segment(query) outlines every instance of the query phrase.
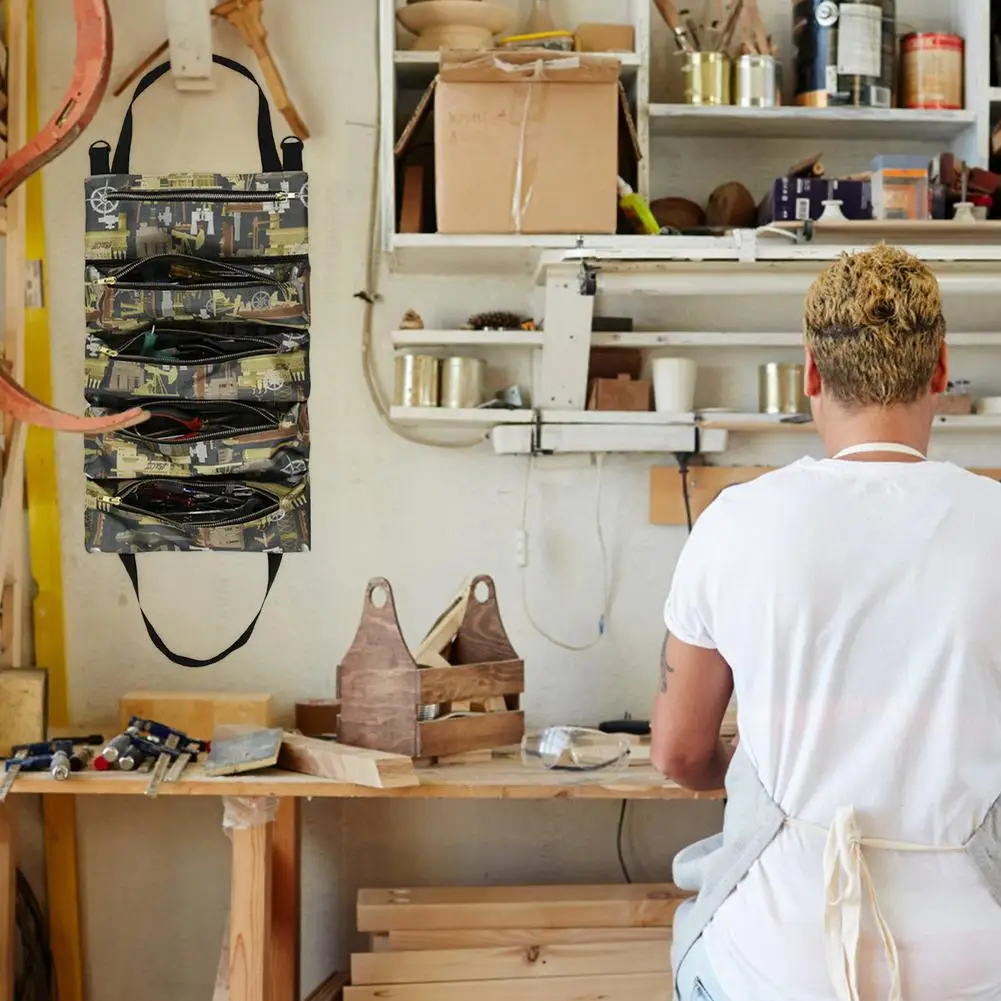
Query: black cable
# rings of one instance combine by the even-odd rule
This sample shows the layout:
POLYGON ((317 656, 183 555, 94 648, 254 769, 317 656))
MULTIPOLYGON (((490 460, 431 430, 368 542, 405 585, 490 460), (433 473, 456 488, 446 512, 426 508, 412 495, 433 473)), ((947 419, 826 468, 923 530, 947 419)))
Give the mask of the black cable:
POLYGON ((20 944, 20 959, 15 986, 15 1001, 54 1001, 54 970, 45 917, 27 878, 19 869, 16 875, 16 922, 20 944))
POLYGON ((618 859, 623 876, 627 884, 631 884, 633 881, 627 866, 624 855, 623 839, 626 816, 629 802, 627 799, 622 799, 618 822, 617 839, 616 838, 618 859))
POLYGON ((679 467, 686 520, 687 530, 690 535, 693 528, 693 522, 690 493, 689 484, 689 469, 687 460, 679 460, 679 467))

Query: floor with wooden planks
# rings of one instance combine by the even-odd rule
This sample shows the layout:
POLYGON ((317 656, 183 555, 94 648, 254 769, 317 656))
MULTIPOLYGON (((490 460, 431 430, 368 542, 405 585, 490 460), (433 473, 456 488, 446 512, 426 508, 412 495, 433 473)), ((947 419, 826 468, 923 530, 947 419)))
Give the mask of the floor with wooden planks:
POLYGON ((509 998, 543 1001, 670 1001, 673 985, 669 956, 674 912, 687 895, 671 884, 584 886, 470 887, 359 890, 357 905, 357 930, 370 935, 371 951, 352 955, 350 985, 344 989, 344 1001, 460 1001, 505 1001, 509 998))

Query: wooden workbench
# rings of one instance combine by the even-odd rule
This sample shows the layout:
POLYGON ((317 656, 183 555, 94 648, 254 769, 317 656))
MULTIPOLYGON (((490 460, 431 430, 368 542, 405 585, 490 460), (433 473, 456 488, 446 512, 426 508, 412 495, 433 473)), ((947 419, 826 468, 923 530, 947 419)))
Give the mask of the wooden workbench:
MULTIPOLYGON (((408 788, 374 789, 275 770, 217 779, 205 775, 199 766, 191 766, 179 783, 161 785, 159 797, 206 796, 279 800, 276 821, 260 826, 232 829, 230 935, 230 1001, 299 1001, 300 804, 303 798, 533 799, 646 800, 721 799, 724 792, 690 793, 646 766, 591 773, 557 772, 525 767, 517 757, 497 757, 489 763, 419 769, 420 785, 408 788)), ((42 774, 26 774, 17 780, 12 794, 73 795, 143 795, 148 783, 148 775, 86 772, 59 783, 42 774)), ((12 998, 12 970, 4 967, 12 962, 14 848, 7 813, 0 803, 0 1001, 12 998)))

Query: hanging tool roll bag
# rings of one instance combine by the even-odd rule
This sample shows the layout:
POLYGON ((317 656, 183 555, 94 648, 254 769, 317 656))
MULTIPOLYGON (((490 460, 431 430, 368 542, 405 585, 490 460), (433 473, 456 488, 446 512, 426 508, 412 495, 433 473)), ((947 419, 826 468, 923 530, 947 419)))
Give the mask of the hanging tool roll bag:
MULTIPOLYGON (((104 141, 91 146, 91 176, 87 179, 84 290, 86 323, 85 392, 93 414, 108 414, 140 405, 152 415, 145 423, 125 432, 88 436, 85 447, 85 540, 89 551, 119 553, 139 597, 137 554, 158 551, 220 550, 268 553, 270 592, 283 553, 307 551, 310 543, 309 468, 309 340, 308 177, 302 167, 302 143, 292 136, 276 148, 267 99, 259 87, 257 130, 261 172, 137 175, 129 169, 135 100, 170 69, 165 62, 147 73, 135 88, 114 153, 104 141)), ((144 614, 146 629, 157 648, 176 663, 197 668, 220 660, 249 641, 258 617, 225 652, 203 661, 170 652, 144 614)), ((213 61, 257 83, 245 66, 216 55, 213 61)))

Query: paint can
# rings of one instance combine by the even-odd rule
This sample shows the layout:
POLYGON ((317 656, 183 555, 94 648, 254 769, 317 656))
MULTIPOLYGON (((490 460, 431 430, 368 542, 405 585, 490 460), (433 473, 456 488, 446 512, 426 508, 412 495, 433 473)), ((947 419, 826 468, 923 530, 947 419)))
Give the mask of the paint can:
POLYGON ((395 357, 395 382, 393 402, 395 406, 408 407, 436 407, 439 403, 439 382, 440 362, 438 358, 426 355, 402 354, 395 357))
POLYGON ((795 104, 802 106, 846 106, 888 108, 893 106, 896 66, 896 0, 794 0, 793 42, 795 53, 795 104))
POLYGON ((743 107, 775 107, 777 103, 777 85, 776 62, 774 56, 768 55, 749 54, 740 56, 734 64, 734 83, 733 88, 734 104, 743 107))
POLYGON ((729 58, 723 53, 708 51, 697 51, 684 54, 683 74, 685 103, 693 105, 730 105, 731 64, 729 58))
POLYGON ((963 105, 964 56, 965 40, 957 35, 942 33, 912 33, 903 37, 901 45, 902 59, 902 107, 915 109, 961 110, 963 105))
POLYGON ((484 390, 486 363, 481 359, 462 357, 453 357, 445 360, 442 366, 441 391, 440 406, 455 409, 471 409, 480 406, 484 401, 484 390))
POLYGON ((777 415, 809 414, 809 402, 804 391, 804 367, 800 364, 771 363, 759 366, 759 411, 764 414, 777 415))

